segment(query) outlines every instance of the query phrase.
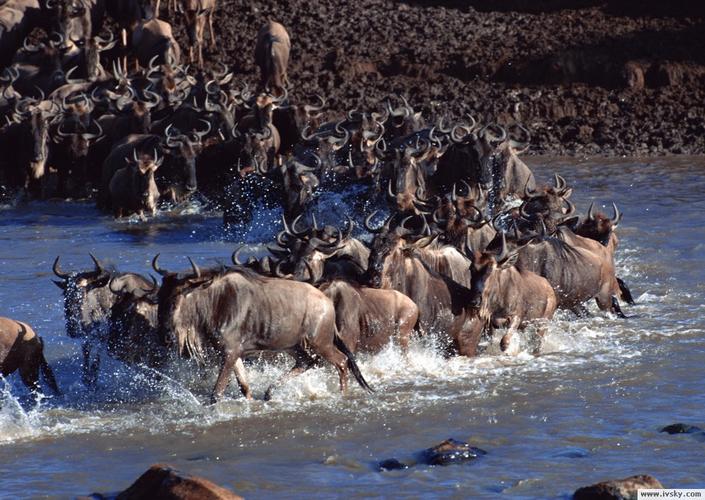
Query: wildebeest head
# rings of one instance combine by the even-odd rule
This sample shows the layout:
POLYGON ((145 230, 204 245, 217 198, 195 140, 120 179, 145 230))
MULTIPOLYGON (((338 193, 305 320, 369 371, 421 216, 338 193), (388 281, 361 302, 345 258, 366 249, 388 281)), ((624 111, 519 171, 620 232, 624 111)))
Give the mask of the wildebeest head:
POLYGON ((102 316, 106 306, 104 298, 106 287, 111 277, 111 273, 105 269, 98 259, 91 255, 94 265, 94 269, 90 271, 67 273, 61 270, 59 263, 60 257, 56 258, 53 267, 53 271, 62 281, 53 281, 64 293, 64 307, 67 335, 72 338, 80 338, 89 336, 93 328, 108 319, 102 316))
POLYGON ((315 173, 320 167, 320 159, 315 155, 316 167, 310 167, 293 158, 289 160, 280 167, 283 180, 283 185, 284 209, 285 217, 291 220, 295 218, 305 210, 307 205, 313 198, 314 192, 319 186, 319 181, 315 173))
POLYGON ((163 163, 164 158, 159 156, 155 149, 152 155, 142 154, 138 158, 136 148, 133 152, 132 162, 127 158, 125 158, 132 170, 135 187, 138 196, 140 200, 140 205, 145 209, 154 213, 157 207, 158 195, 155 199, 155 192, 157 192, 155 177, 155 173, 163 163))
MULTIPOLYGON (((281 248, 286 248, 288 254, 269 247, 270 252, 281 258, 274 271, 282 278, 282 267, 288 267, 293 278, 300 281, 307 281, 313 284, 317 283, 323 278, 326 261, 342 253, 346 253, 346 247, 350 247, 348 253, 355 253, 354 243, 351 235, 355 223, 348 217, 347 227, 344 233, 338 227, 327 225, 319 228, 314 216, 312 226, 303 230, 296 227, 301 217, 296 217, 290 229, 283 218, 284 229, 277 237, 277 241, 281 248)), ((346 255, 350 261, 352 255, 346 255)))
POLYGON ((550 232, 554 231, 558 222, 572 215, 575 210, 573 205, 568 199, 572 193, 572 188, 568 187, 564 179, 560 175, 554 174, 554 186, 546 186, 534 192, 525 186, 524 195, 525 200, 521 208, 521 214, 527 221, 543 221, 547 226, 550 232))
POLYGON ((32 154, 29 167, 30 179, 37 180, 44 176, 48 154, 49 125, 48 120, 44 113, 40 110, 36 110, 31 113, 30 124, 32 139, 32 154))
POLYGON ((197 131, 190 135, 181 134, 170 125, 166 130, 166 143, 170 150, 170 155, 174 161, 172 165, 176 179, 185 189, 189 194, 197 189, 196 168, 196 158, 200 154, 202 147, 202 138, 210 132, 211 128, 210 122, 203 120, 200 121, 205 124, 205 129, 197 131))
MULTIPOLYGON (((206 284, 213 279, 213 271, 202 273, 196 264, 189 258, 192 268, 192 272, 180 273, 171 272, 160 268, 158 263, 159 253, 153 258, 152 265, 153 269, 162 277, 162 282, 157 294, 157 301, 158 305, 157 314, 158 329, 157 334, 160 344, 172 348, 177 340, 180 349, 189 345, 181 343, 185 340, 185 333, 180 331, 180 310, 185 297, 200 286, 206 284)), ((197 354, 196 351, 189 350, 189 354, 197 354)))
POLYGON ((81 122, 71 123, 67 125, 64 120, 58 126, 56 135, 54 139, 56 143, 63 143, 67 145, 71 157, 75 160, 87 157, 91 143, 93 143, 98 140, 103 136, 103 129, 97 121, 91 120, 91 122, 87 130, 86 130, 81 122), (68 131, 69 128, 73 128, 73 131, 68 131))
POLYGON ((110 290, 116 297, 116 302, 112 305, 107 340, 108 353, 113 357, 129 364, 145 363, 149 366, 158 367, 162 364, 165 358, 157 338, 157 299, 158 287, 156 280, 152 277, 153 284, 151 288, 142 288, 128 289, 116 278, 111 279, 108 286, 110 290))
POLYGON ((500 246, 496 253, 490 251, 466 253, 466 256, 471 260, 472 264, 470 268, 471 272, 471 284, 469 298, 470 306, 477 308, 481 307, 486 286, 492 274, 495 270, 512 266, 516 260, 517 250, 508 251, 505 234, 502 233, 500 239, 500 246))
POLYGON ((106 40, 97 36, 88 39, 84 48, 85 52, 87 77, 88 81, 95 81, 104 77, 105 77, 106 73, 100 62, 100 53, 112 49, 117 43, 111 32, 110 38, 106 40))
POLYGON ((383 278, 389 268, 400 268, 402 264, 403 250, 411 242, 419 243, 425 240, 429 242, 435 237, 430 235, 430 230, 424 216, 409 216, 405 218, 394 228, 390 229, 394 216, 390 216, 381 227, 375 229, 371 225, 371 220, 377 214, 376 210, 365 219, 365 227, 375 235, 370 245, 369 261, 365 278, 370 285, 377 288, 381 287, 383 278), (407 227, 407 223, 412 219, 421 219, 421 231, 416 231, 407 227))
POLYGON ((605 246, 609 246, 611 242, 616 248, 617 242, 617 237, 614 231, 618 226, 622 218, 622 214, 613 202, 613 218, 608 218, 603 212, 594 212, 594 201, 590 206, 586 218, 576 226, 575 233, 581 236, 595 240, 605 246))

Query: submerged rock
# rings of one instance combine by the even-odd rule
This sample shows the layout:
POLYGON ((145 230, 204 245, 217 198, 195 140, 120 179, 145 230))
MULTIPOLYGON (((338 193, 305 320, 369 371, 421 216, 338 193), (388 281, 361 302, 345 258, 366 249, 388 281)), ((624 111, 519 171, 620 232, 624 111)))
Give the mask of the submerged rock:
POLYGON ((486 454, 487 452, 478 448, 471 446, 467 443, 450 438, 431 448, 426 449, 419 455, 421 463, 432 465, 447 465, 463 463, 477 459, 478 457, 486 454))
POLYGON ((472 461, 483 455, 488 454, 484 450, 471 446, 467 443, 450 438, 433 447, 421 451, 415 454, 415 460, 409 464, 405 464, 394 458, 383 460, 377 464, 378 470, 382 471, 406 469, 412 466, 420 464, 427 465, 441 465, 441 466, 464 463, 472 461))
POLYGON ((646 475, 636 475, 624 479, 605 481, 589 486, 580 488, 574 492, 573 500, 620 500, 637 499, 637 489, 662 489, 664 488, 660 482, 652 476, 646 475))
POLYGON ((242 498, 229 490, 217 485, 209 480, 196 476, 192 476, 179 471, 168 465, 162 464, 154 464, 132 484, 128 489, 117 495, 116 500, 145 500, 158 498, 199 500, 238 500, 242 498))
POLYGON ((396 459, 388 459, 381 461, 378 465, 379 471, 401 470, 406 469, 409 467, 408 465, 400 462, 396 459))
POLYGON ((675 423, 662 428, 659 432, 664 432, 672 435, 675 434, 691 434, 701 432, 705 432, 702 428, 682 423, 675 423))

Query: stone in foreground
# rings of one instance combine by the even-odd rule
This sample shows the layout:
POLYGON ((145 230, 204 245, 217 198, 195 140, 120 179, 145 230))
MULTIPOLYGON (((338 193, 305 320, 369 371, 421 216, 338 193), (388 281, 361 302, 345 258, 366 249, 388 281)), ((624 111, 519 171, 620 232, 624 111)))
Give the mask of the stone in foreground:
POLYGON ((155 499, 190 500, 241 500, 241 497, 226 489, 206 479, 186 474, 168 465, 162 464, 154 464, 131 485, 131 486, 116 497, 117 500, 151 500, 155 499))
POLYGON ((573 500, 627 500, 636 499, 638 495, 636 490, 643 489, 662 489, 664 488, 660 482, 652 476, 646 475, 637 475, 622 479, 601 482, 590 486, 580 488, 574 493, 573 500))

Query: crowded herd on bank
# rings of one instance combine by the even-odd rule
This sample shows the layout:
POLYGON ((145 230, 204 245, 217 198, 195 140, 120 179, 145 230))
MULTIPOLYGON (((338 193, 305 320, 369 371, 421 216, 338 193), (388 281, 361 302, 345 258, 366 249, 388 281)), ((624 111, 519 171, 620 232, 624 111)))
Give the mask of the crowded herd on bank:
MULTIPOLYGON (((616 274, 617 228, 623 216, 614 203, 609 215, 591 205, 583 214, 571 202, 572 187, 559 175, 540 183, 519 156, 530 146, 530 131, 520 124, 484 123, 469 110, 464 116, 422 114, 403 96, 392 95, 368 109, 352 109, 343 116, 330 116, 324 95, 296 103, 287 71, 291 41, 284 25, 266 20, 250 48, 261 73, 257 87, 241 84, 227 66, 204 70, 205 29, 215 44, 212 23, 216 0, 156 0, 7 0, 0 5, 0 115, 0 147, 16 153, 0 157, 0 197, 22 203, 51 198, 91 200, 110 217, 136 217, 148 225, 153 214, 199 196, 222 209, 227 225, 250 225, 259 201, 282 206, 281 228, 264 255, 243 255, 247 249, 235 247, 227 265, 204 269, 186 255, 187 271, 164 270, 157 255, 150 256, 155 277, 105 266, 101 257, 92 255, 90 268, 65 270, 58 256, 53 264, 54 282, 63 296, 66 335, 82 342, 83 380, 88 387, 96 385, 102 352, 127 364, 147 366, 157 371, 186 357, 218 373, 210 401, 223 397, 233 373, 245 398, 252 398, 244 359, 262 351, 287 352, 295 361, 285 380, 319 364, 331 363, 338 373, 341 391, 346 391, 349 370, 362 389, 373 391, 356 361, 357 352, 377 352, 393 341, 405 351, 412 336, 433 336, 445 355, 474 357, 496 331, 502 356, 519 350, 517 330, 530 332, 530 349, 537 354, 556 309, 567 309, 579 317, 590 314, 586 306, 594 299, 600 311, 624 318, 619 302, 633 303, 628 287, 616 274), (342 190, 359 185, 375 210, 351 214, 337 225, 319 224, 313 202, 322 190, 342 190), (185 29, 190 43, 184 56, 171 29, 185 29), (158 19, 167 10, 175 26, 158 19)), ((40 391, 39 373, 52 391, 61 391, 44 356, 42 340, 26 322, 0 317, 0 366, 3 377, 17 371, 28 388, 40 391)), ((263 394, 268 399, 282 379, 263 394)))

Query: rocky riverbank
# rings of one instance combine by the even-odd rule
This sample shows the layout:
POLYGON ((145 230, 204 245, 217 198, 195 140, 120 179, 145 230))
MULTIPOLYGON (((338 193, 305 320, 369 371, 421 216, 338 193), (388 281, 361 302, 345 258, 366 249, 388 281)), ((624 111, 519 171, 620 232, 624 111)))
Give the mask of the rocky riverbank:
POLYGON ((292 99, 303 99, 317 93, 326 96, 332 115, 357 106, 370 107, 392 92, 406 95, 414 106, 427 111, 450 112, 458 116, 467 110, 482 120, 508 124, 518 121, 528 126, 533 134, 530 154, 571 155, 649 155, 705 153, 705 31, 702 6, 692 6, 696 2, 602 1, 580 0, 504 1, 362 0, 348 3, 337 0, 273 0, 247 1, 222 2, 217 14, 216 31, 219 38, 216 51, 207 54, 208 64, 227 63, 239 79, 254 82, 258 73, 252 55, 257 29, 268 16, 287 25, 293 44, 289 74, 293 86, 292 99))

